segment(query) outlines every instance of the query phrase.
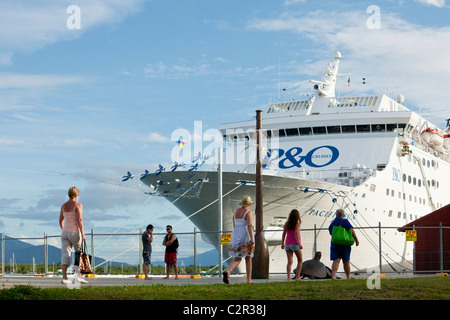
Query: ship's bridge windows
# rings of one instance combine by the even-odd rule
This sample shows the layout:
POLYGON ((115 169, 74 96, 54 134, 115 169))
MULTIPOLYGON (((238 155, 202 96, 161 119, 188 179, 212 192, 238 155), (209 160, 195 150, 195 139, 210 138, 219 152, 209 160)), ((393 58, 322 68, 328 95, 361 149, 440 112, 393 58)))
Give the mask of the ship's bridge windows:
POLYGON ((326 128, 324 127, 313 127, 313 131, 314 135, 326 134, 326 128))
POLYGON ((288 128, 290 129, 285 129, 286 135, 287 136, 295 136, 299 135, 298 128, 288 128))
POLYGON ((386 124, 386 131, 388 132, 392 132, 397 129, 397 124, 393 123, 395 124, 386 124))
POLYGON ((341 133, 341 127, 339 126, 327 126, 327 130, 328 134, 337 134, 341 133))
POLYGON ((273 134, 275 135, 273 136, 284 137, 286 136, 285 130, 283 129, 276 129, 278 130, 274 130, 273 134))
POLYGON ((372 124, 371 126, 372 132, 384 132, 386 131, 385 124, 372 124))
POLYGON ((355 127, 355 125, 343 125, 342 128, 342 133, 354 133, 356 132, 355 127))
POLYGON ((366 124, 368 125, 356 125, 357 131, 359 133, 363 133, 370 132, 370 125, 366 124))
POLYGON ((304 128, 299 128, 300 134, 301 135, 312 135, 312 131, 311 127, 302 127, 304 128))

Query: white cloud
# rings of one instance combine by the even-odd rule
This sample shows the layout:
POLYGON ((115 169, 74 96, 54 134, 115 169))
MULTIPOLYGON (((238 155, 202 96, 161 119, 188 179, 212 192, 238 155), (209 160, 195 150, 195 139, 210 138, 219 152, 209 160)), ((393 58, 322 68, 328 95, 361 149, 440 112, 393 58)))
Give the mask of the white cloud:
POLYGON ((420 3, 429 6, 435 6, 440 8, 445 7, 446 3, 446 0, 416 0, 420 3))
POLYGON ((205 76, 209 75, 213 73, 210 65, 206 63, 202 63, 189 65, 185 64, 184 65, 176 64, 168 65, 161 61, 155 64, 148 64, 144 69, 144 73, 146 77, 151 77, 177 78, 175 79, 200 76, 205 76))
POLYGON ((0 72, 0 89, 31 89, 69 85, 79 83, 84 83, 88 80, 86 77, 74 76, 67 76, 47 74, 24 74, 16 73, 0 72))
POLYGON ((80 138, 77 139, 69 139, 64 141, 64 145, 68 147, 80 147, 88 145, 97 144, 99 143, 90 139, 80 138))
POLYGON ((109 0, 80 0, 75 2, 80 9, 81 28, 72 30, 67 27, 66 21, 71 16, 67 12, 67 8, 75 3, 71 0, 52 1, 46 0, 36 0, 32 1, 22 0, 8 1, 0 1, 0 64, 10 64, 14 53, 21 52, 29 53, 42 48, 50 44, 60 41, 65 41, 74 39, 78 37, 88 30, 99 25, 118 23, 126 17, 139 11, 146 0, 131 0, 127 1, 109 0))
MULTIPOLYGON (((352 74, 352 88, 358 88, 356 78, 368 77, 367 89, 378 89, 377 93, 382 93, 386 90, 404 95, 409 106, 414 105, 423 106, 422 111, 424 116, 432 116, 432 121, 437 124, 443 122, 447 114, 450 93, 447 88, 448 84, 447 76, 450 72, 450 59, 448 55, 450 48, 450 27, 432 27, 413 24, 393 14, 386 12, 382 12, 381 19, 381 28, 372 30, 367 27, 366 22, 369 15, 364 11, 342 12, 318 11, 310 12, 306 15, 283 14, 277 18, 261 20, 255 20, 248 24, 247 29, 271 32, 293 32, 302 37, 299 41, 307 41, 313 44, 307 51, 315 52, 315 56, 310 56, 314 61, 299 62, 297 67, 292 70, 302 70, 303 76, 316 74, 323 71, 332 51, 341 51, 343 56, 340 71, 352 74), (316 60, 318 56, 323 58, 316 60)), ((360 92, 364 89, 359 85, 360 92)))
POLYGON ((0 147, 5 146, 10 146, 23 145, 25 142, 23 140, 17 139, 13 139, 6 136, 2 136, 4 137, 0 137, 0 147))
POLYGON ((149 142, 166 143, 173 143, 169 138, 161 135, 158 133, 154 132, 152 133, 151 133, 146 137, 143 139, 145 142, 149 142))
POLYGON ((285 0, 284 5, 288 6, 293 5, 300 3, 304 3, 307 1, 305 0, 285 0))

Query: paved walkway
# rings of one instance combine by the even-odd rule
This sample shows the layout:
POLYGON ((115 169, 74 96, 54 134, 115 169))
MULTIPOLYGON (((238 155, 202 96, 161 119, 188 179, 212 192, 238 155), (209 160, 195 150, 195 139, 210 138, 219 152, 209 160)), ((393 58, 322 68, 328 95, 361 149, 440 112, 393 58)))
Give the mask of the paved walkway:
MULTIPOLYGON (((192 278, 184 276, 180 276, 176 281, 174 278, 166 279, 162 279, 162 276, 153 276, 153 280, 148 280, 137 278, 134 276, 102 276, 100 275, 95 278, 85 278, 88 282, 88 284, 81 284, 81 286, 92 286, 96 287, 107 286, 145 285, 159 284, 168 285, 194 285, 215 284, 219 284, 223 283, 221 277, 215 276, 205 276, 198 278, 192 278)), ((9 288, 20 285, 30 285, 36 287, 47 288, 68 286, 66 284, 61 284, 62 276, 36 276, 6 275, 4 276, 0 276, 0 289, 9 288)), ((272 276, 268 279, 258 280, 252 280, 257 283, 285 281, 285 276, 279 275, 272 276)), ((230 279, 230 283, 246 283, 246 277, 242 276, 232 276, 230 279)))
MULTIPOLYGON (((203 276, 195 278, 188 276, 181 276, 176 280, 173 278, 162 280, 163 276, 153 276, 153 280, 147 280, 130 276, 99 275, 94 278, 85 278, 89 284, 81 284, 81 286, 92 286, 96 287, 109 286, 152 285, 154 284, 171 285, 188 285, 222 284, 222 277, 214 276, 203 276)), ((69 285, 61 283, 62 276, 40 276, 18 275, 4 275, 0 277, 0 289, 9 288, 20 285, 29 285, 42 288, 64 287, 69 285)), ((278 282, 282 282, 286 281, 285 275, 279 274, 274 275, 270 275, 268 279, 252 279, 255 283, 278 282)), ((246 277, 240 275, 230 276, 230 284, 241 283, 246 283, 246 277)), ((387 274, 385 278, 390 278, 413 277, 418 275, 406 274, 387 274)), ((356 279, 367 279, 368 274, 352 275, 356 279)), ((305 279, 302 281, 330 281, 328 280, 315 280, 305 279)), ((73 285, 79 285, 78 282, 73 285)))

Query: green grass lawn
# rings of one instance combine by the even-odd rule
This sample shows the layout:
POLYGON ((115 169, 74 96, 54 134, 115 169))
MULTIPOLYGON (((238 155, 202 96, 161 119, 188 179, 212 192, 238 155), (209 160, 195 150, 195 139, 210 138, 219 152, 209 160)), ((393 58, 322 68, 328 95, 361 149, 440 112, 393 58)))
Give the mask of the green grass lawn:
POLYGON ((397 279, 380 279, 380 289, 368 289, 366 280, 354 280, 283 282, 279 282, 248 284, 236 284, 226 285, 222 284, 202 285, 148 285, 113 287, 83 287, 79 289, 57 288, 38 288, 30 286, 20 286, 0 290, 0 300, 7 300, 231 300, 247 301, 252 300, 450 300, 450 277, 423 277, 419 278, 397 279))

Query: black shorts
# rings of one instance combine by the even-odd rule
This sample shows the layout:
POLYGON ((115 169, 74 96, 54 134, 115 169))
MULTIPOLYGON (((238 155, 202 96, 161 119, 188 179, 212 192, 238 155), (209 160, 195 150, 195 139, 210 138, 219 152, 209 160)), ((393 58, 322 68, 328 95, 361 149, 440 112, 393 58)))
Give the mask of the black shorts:
POLYGON ((143 251, 143 264, 148 265, 152 264, 151 263, 151 251, 143 251))

